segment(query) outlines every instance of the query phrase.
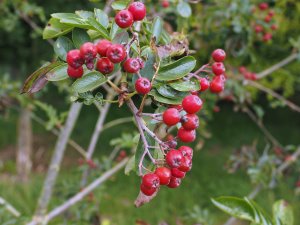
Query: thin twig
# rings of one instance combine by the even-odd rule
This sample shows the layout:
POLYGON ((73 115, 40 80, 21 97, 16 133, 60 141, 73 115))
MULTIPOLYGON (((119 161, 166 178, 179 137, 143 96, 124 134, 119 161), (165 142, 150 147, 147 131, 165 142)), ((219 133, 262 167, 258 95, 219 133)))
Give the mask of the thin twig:
POLYGON ((19 217, 21 215, 19 211, 13 207, 10 203, 5 200, 4 198, 0 197, 0 205, 4 206, 6 209, 8 211, 13 215, 16 217, 19 217))

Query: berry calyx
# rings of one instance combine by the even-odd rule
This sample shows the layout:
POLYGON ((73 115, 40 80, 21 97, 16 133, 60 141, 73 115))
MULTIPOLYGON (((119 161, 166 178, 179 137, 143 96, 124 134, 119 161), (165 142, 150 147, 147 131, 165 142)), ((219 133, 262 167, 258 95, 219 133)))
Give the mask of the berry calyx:
POLYGON ((171 170, 169 168, 165 167, 159 167, 155 170, 155 174, 159 177, 160 183, 160 185, 168 185, 170 181, 171 177, 171 170))
POLYGON ((87 42, 83 44, 80 48, 80 54, 83 59, 89 62, 96 58, 97 54, 97 50, 94 44, 90 42, 87 42))
POLYGON ((183 158, 183 156, 181 152, 177 150, 173 149, 169 151, 166 155, 166 163, 172 168, 177 168, 181 165, 183 158))
POLYGON ((183 142, 188 143, 193 142, 196 138, 196 131, 194 130, 187 130, 182 127, 178 130, 178 131, 177 135, 179 139, 183 142))
POLYGON ((132 13, 132 14, 134 21, 140 21, 144 19, 146 15, 146 9, 145 5, 141 2, 134 2, 130 4, 128 8, 128 11, 132 13))
POLYGON ((115 21, 117 25, 121 28, 127 28, 131 26, 132 26, 132 25, 134 21, 132 13, 126 9, 120 11, 116 14, 115 19, 115 21))
POLYGON ((180 114, 178 110, 174 108, 170 108, 166 110, 163 114, 163 121, 166 125, 171 126, 176 125, 180 120, 180 114))
POLYGON ((219 76, 217 75, 221 75, 224 74, 225 70, 224 64, 221 62, 216 62, 212 64, 212 71, 215 75, 219 76))
POLYGON ((226 56, 226 54, 224 50, 222 49, 217 49, 213 51, 212 56, 213 60, 216 62, 223 62, 225 60, 226 56))
POLYGON ((74 50, 70 50, 67 54, 66 60, 69 66, 70 66, 76 69, 80 67, 84 64, 84 59, 81 57, 80 50, 76 49, 74 50))
POLYGON ((152 196, 157 190, 157 188, 149 188, 145 187, 142 183, 140 186, 140 188, 141 192, 147 196, 152 196))
POLYGON ((201 110, 203 104, 201 99, 198 96, 194 95, 189 95, 185 97, 182 102, 182 106, 185 111, 190 114, 192 114, 196 113, 200 110, 201 110))
POLYGON ((177 169, 183 172, 189 172, 191 170, 192 166, 192 162, 191 158, 187 157, 184 157, 183 161, 179 168, 177 169))
POLYGON ((126 60, 123 65, 123 68, 126 72, 131 73, 136 73, 140 70, 141 66, 141 65, 138 59, 134 58, 130 58, 126 60))
POLYGON ((197 115, 195 114, 188 114, 186 115, 181 118, 181 122, 182 126, 185 130, 192 130, 196 129, 199 125, 199 119, 197 115))
POLYGON ((141 77, 135 82, 135 88, 138 93, 141 94, 145 95, 145 94, 149 93, 152 87, 151 83, 147 78, 141 77))
POLYGON ((200 85, 200 92, 206 91, 210 86, 210 83, 208 79, 206 78, 201 78, 199 79, 200 85))
POLYGON ((160 181, 158 176, 154 173, 147 173, 149 174, 145 174, 142 179, 142 185, 147 188, 158 188, 160 184, 160 181))
POLYGON ((104 40, 100 40, 96 45, 96 48, 99 55, 103 57, 106 57, 107 52, 108 48, 113 44, 111 42, 105 39, 104 40))
POLYGON ((124 47, 120 44, 112 44, 112 45, 108 47, 106 55, 109 60, 114 63, 119 63, 123 61, 126 57, 127 54, 124 47))
POLYGON ((179 178, 173 177, 172 175, 170 182, 167 186, 170 188, 175 188, 179 187, 181 183, 181 179, 179 178))
POLYGON ((187 146, 182 146, 177 150, 181 151, 182 155, 185 157, 187 157, 192 158, 193 156, 193 149, 191 147, 187 146))
POLYGON ((70 66, 68 66, 67 71, 68 76, 72 78, 81 78, 83 74, 84 73, 83 68, 82 66, 77 68, 74 68, 70 66))
POLYGON ((98 71, 102 73, 103 74, 110 74, 114 69, 114 64, 106 57, 102 57, 104 58, 100 58, 97 62, 97 65, 96 66, 98 71))
POLYGON ((180 178, 184 178, 185 176, 185 172, 183 172, 176 168, 172 168, 171 171, 173 177, 180 178))

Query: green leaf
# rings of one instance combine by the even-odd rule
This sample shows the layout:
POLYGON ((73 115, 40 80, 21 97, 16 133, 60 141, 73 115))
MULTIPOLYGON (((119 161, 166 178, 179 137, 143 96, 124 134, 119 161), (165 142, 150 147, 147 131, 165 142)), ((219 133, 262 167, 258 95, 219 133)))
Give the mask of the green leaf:
POLYGON ((169 86, 167 85, 162 85, 156 88, 156 89, 158 93, 166 98, 174 99, 178 99, 178 98, 182 99, 188 95, 190 93, 188 92, 180 92, 175 90, 169 86))
POLYGON ((273 216, 275 221, 275 225, 294 225, 294 216, 292 207, 285 201, 283 200, 278 200, 280 201, 276 201, 273 205, 273 216))
POLYGON ((189 80, 185 81, 181 80, 180 81, 169 83, 167 84, 169 85, 176 90, 179 91, 185 92, 190 91, 199 91, 200 89, 200 85, 198 81, 196 80, 189 80))
POLYGON ((106 82, 107 80, 105 76, 98 72, 90 72, 82 77, 82 78, 76 80, 72 85, 72 87, 76 92, 81 93, 89 91, 91 91, 97 88, 102 84, 106 82))
POLYGON ((49 71, 46 75, 46 79, 49 81, 59 81, 67 79, 69 77, 67 73, 67 70, 68 66, 65 62, 65 64, 63 64, 49 71))
POLYGON ((69 38, 62 36, 55 41, 54 46, 54 50, 56 54, 57 54, 59 58, 65 61, 66 61, 66 56, 68 52, 69 51, 75 48, 72 42, 69 38))
POLYGON ((155 54, 151 51, 149 55, 148 56, 147 61, 145 63, 144 68, 140 70, 140 72, 141 76, 147 78, 151 81, 156 71, 155 70, 154 66, 156 62, 156 58, 155 54))
POLYGON ((72 33, 72 39, 75 46, 75 47, 79 49, 84 43, 92 41, 91 40, 89 36, 85 30, 81 29, 75 28, 72 33))
POLYGON ((57 61, 56 61, 40 68, 37 70, 27 78, 25 82, 21 91, 23 93, 33 93, 37 92, 43 88, 47 82, 46 78, 46 74, 53 69, 65 63, 57 61))
POLYGON ((67 24, 71 26, 86 29, 90 29, 91 27, 87 21, 88 20, 84 19, 77 15, 73 13, 55 13, 50 15, 53 16, 51 17, 58 19, 62 23, 67 24))
POLYGON ((162 33, 163 27, 163 22, 161 18, 160 17, 156 17, 153 22, 152 30, 151 34, 152 32, 152 38, 155 38, 157 44, 159 41, 162 33))
POLYGON ((177 5, 177 11, 179 14, 181 16, 185 18, 187 18, 191 16, 192 12, 190 5, 186 2, 182 1, 177 5))
POLYGON ((77 10, 76 12, 75 10, 75 14, 82 18, 82 19, 87 20, 89 18, 94 17, 94 13, 90 11, 81 10, 77 10))
POLYGON ((101 24, 104 28, 108 28, 109 23, 109 19, 107 15, 103 10, 99 9, 94 9, 94 14, 97 22, 101 24))
POLYGON ((155 89, 152 89, 149 93, 150 96, 153 96, 154 100, 160 103, 172 105, 176 105, 181 104, 182 100, 181 98, 172 99, 168 98, 165 97, 158 93, 159 92, 155 89))
POLYGON ((128 4, 129 4, 130 0, 121 0, 119 1, 114 1, 112 4, 112 8, 115 10, 123 10, 123 9, 127 8, 128 4))
POLYGON ((70 32, 73 28, 74 27, 64 24, 63 24, 58 20, 60 19, 51 18, 48 23, 43 32, 43 39, 49 39, 61 36, 70 32))
POLYGON ((164 66, 159 69, 158 75, 156 78, 157 80, 162 81, 170 81, 179 79, 183 77, 193 70, 196 64, 196 60, 191 56, 186 56, 176 61, 164 66))
POLYGON ((94 18, 90 18, 89 17, 88 22, 90 25, 90 29, 92 29, 96 30, 99 34, 101 36, 106 39, 110 39, 109 34, 105 27, 102 26, 101 23, 100 23, 94 18))
POLYGON ((129 39, 129 35, 128 32, 124 31, 122 32, 121 32, 115 35, 112 41, 113 43, 124 44, 122 43, 127 43, 129 39))
POLYGON ((118 33, 123 32, 123 31, 114 21, 111 26, 110 35, 110 39, 113 40, 118 33))
POLYGON ((133 155, 129 160, 126 165, 125 168, 125 175, 129 175, 131 174, 129 173, 135 169, 135 155, 133 155))

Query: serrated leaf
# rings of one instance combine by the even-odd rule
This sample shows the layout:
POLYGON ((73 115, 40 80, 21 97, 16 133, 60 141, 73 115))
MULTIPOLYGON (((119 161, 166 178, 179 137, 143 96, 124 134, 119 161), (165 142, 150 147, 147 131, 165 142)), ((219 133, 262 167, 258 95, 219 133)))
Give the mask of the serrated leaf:
POLYGON ((101 36, 104 38, 109 40, 110 39, 109 34, 105 27, 102 26, 101 23, 100 23, 94 18, 90 18, 89 17, 88 22, 90 26, 90 29, 92 29, 96 30, 99 34, 101 36))
POLYGON ((160 86, 156 88, 157 92, 161 95, 167 98, 174 99, 178 99, 178 98, 182 99, 188 95, 189 95, 189 92, 180 92, 167 85, 160 85, 160 86))
POLYGON ((278 200, 280 201, 276 201, 273 205, 273 216, 275 223, 275 225, 294 225, 294 216, 292 207, 284 200, 278 200))
POLYGON ((59 81, 67 79, 69 77, 67 73, 67 70, 68 66, 65 62, 65 64, 63 64, 49 71, 46 75, 46 79, 49 81, 59 81))
POLYGON ((58 20, 60 19, 51 18, 47 24, 43 32, 43 39, 49 39, 61 36, 70 32, 73 28, 74 27, 64 24, 63 24, 58 20))
POLYGON ((98 72, 90 72, 82 77, 82 78, 76 80, 72 85, 73 90, 76 92, 81 93, 89 91, 91 91, 97 88, 102 84, 106 82, 107 80, 105 76, 98 72))
POLYGON ((179 14, 181 16, 185 18, 187 18, 191 16, 192 11, 190 5, 186 2, 182 1, 178 3, 177 7, 177 11, 179 14))
POLYGON ((72 39, 75 46, 75 47, 79 49, 84 43, 92 41, 91 40, 89 36, 85 30, 77 28, 75 28, 72 33, 72 39))
POLYGON ((125 175, 130 175, 130 172, 134 170, 135 168, 135 155, 133 155, 129 160, 126 165, 125 168, 125 172, 124 170, 125 175))
POLYGON ((121 32, 116 34, 113 39, 112 42, 115 43, 121 44, 128 43, 129 37, 129 36, 128 32, 124 31, 121 32))
POLYGON ((75 48, 72 42, 69 38, 62 36, 55 41, 54 46, 54 50, 56 54, 57 54, 59 58, 65 61, 66 61, 66 56, 68 52, 69 51, 75 48))
POLYGON ((199 91, 200 89, 200 85, 198 81, 194 80, 189 80, 185 81, 181 80, 180 81, 169 83, 167 84, 169 85, 173 88, 178 91, 186 92, 191 91, 199 91))
POLYGON ((127 8, 128 4, 129 4, 130 0, 122 0, 118 1, 114 1, 111 6, 113 6, 111 7, 115 10, 122 10, 126 8, 127 8))
POLYGON ((57 61, 56 61, 40 68, 37 70, 27 78, 25 82, 21 91, 23 93, 33 93, 37 92, 43 88, 47 82, 46 78, 46 74, 53 69, 65 63, 57 61))
POLYGON ((183 77, 193 70, 196 64, 196 60, 191 56, 186 56, 176 61, 162 67, 160 67, 158 74, 158 75, 156 78, 157 80, 162 81, 170 81, 179 79, 183 77))
POLYGON ((95 18, 97 22, 101 24, 104 28, 107 28, 109 24, 109 19, 107 15, 103 10, 99 9, 95 9, 94 12, 95 18))
POLYGON ((160 103, 172 105, 176 105, 181 104, 182 100, 181 98, 172 99, 168 98, 165 97, 158 93, 159 92, 155 89, 152 89, 149 93, 150 96, 153 96, 154 100, 160 103))
POLYGON ((157 44, 159 41, 162 33, 163 27, 163 22, 161 18, 160 17, 156 17, 153 22, 152 31, 151 30, 152 35, 152 38, 155 38, 157 44))

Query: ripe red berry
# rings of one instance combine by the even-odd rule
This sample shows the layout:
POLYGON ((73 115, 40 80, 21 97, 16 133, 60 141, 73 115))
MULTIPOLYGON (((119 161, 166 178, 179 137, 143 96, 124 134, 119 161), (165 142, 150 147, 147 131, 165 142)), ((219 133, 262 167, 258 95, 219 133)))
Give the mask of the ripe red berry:
POLYGON ((168 0, 163 0, 162 3, 162 7, 164 8, 168 8, 170 4, 168 0))
POLYGON ((186 115, 181 118, 181 122, 182 126, 185 130, 195 130, 199 125, 199 119, 197 115, 195 114, 188 114, 186 115))
POLYGON ((226 56, 226 54, 224 50, 222 49, 217 49, 213 51, 212 56, 213 60, 216 62, 221 62, 225 60, 226 56))
POLYGON ((193 149, 188 146, 182 146, 177 150, 181 151, 183 156, 186 157, 192 158, 193 156, 193 149))
POLYGON ((144 94, 142 95, 149 93, 152 87, 151 82, 146 78, 140 77, 135 83, 135 87, 136 91, 140 94, 144 94))
POLYGON ((144 19, 146 15, 146 9, 145 5, 141 2, 134 2, 130 4, 128 8, 128 12, 129 10, 132 14, 134 21, 140 21, 144 19))
POLYGON ((83 44, 80 48, 80 54, 83 59, 87 61, 91 61, 96 58, 97 54, 97 50, 94 44, 90 42, 87 42, 83 44))
POLYGON ((255 73, 251 73, 251 78, 250 79, 254 81, 257 80, 257 75, 255 73))
POLYGON ((270 10, 268 13, 269 16, 272 17, 276 14, 275 13, 273 10, 270 10))
POLYGON ((255 28, 254 28, 256 33, 264 32, 262 31, 264 30, 263 27, 261 25, 256 25, 255 28))
POLYGON ((158 176, 154 173, 147 173, 149 174, 145 174, 142 179, 142 185, 146 187, 147 188, 158 188, 160 184, 160 181, 158 176))
POLYGON ((67 71, 68 76, 72 78, 81 78, 83 74, 84 73, 83 68, 82 66, 77 68, 74 68, 70 66, 68 66, 67 71))
POLYGON ((225 79, 222 75, 220 76, 215 76, 212 81, 210 87, 210 91, 213 93, 219 93, 223 91, 225 86, 225 79))
POLYGON ((106 57, 107 52, 108 48, 113 44, 111 42, 105 39, 104 40, 100 40, 96 45, 97 51, 100 56, 105 57, 106 57))
POLYGON ((66 60, 69 66, 70 66, 76 69, 77 68, 81 67, 84 63, 84 59, 81 57, 80 50, 76 49, 74 50, 70 50, 67 54, 66 60))
POLYGON ((97 62, 97 70, 103 74, 110 74, 114 69, 114 65, 108 58, 104 57, 102 58, 100 58, 97 62))
POLYGON ((240 67, 239 68, 239 72, 242 74, 246 73, 247 71, 246 67, 242 66, 240 67))
POLYGON ((177 150, 173 149, 171 149, 166 155, 166 163, 172 168, 177 168, 181 165, 183 158, 183 156, 181 152, 177 150))
POLYGON ((270 41, 272 38, 272 34, 270 33, 266 33, 263 37, 263 41, 266 42, 270 41))
POLYGON ((267 15, 264 20, 267 24, 268 23, 272 20, 272 17, 268 15, 267 15))
POLYGON ((137 73, 140 69, 140 61, 139 63, 138 59, 134 58, 130 58, 126 60, 123 65, 123 68, 126 72, 131 73, 137 73))
POLYGON ((178 110, 174 108, 170 108, 166 110, 163 114, 163 121, 166 125, 171 126, 176 125, 180 120, 180 114, 178 110))
POLYGON ((160 183, 160 185, 165 185, 169 184, 171 177, 171 170, 169 168, 165 167, 159 167, 155 170, 155 174, 159 177, 160 183))
POLYGON ((108 47, 106 56, 108 57, 111 62, 115 63, 119 63, 123 61, 126 57, 127 54, 123 45, 119 44, 112 44, 112 45, 108 47))
POLYGON ((126 28, 130 27, 133 23, 134 22, 133 20, 133 16, 131 12, 125 9, 123 10, 122 10, 117 13, 115 17, 115 21, 117 25, 121 28, 126 28))
POLYGON ((202 92, 208 89, 210 85, 210 83, 208 79, 206 78, 201 78, 199 79, 200 85, 200 92, 202 92))
POLYGON ((272 30, 277 30, 278 28, 276 24, 272 24, 271 27, 272 30))
POLYGON ((182 126, 178 131, 177 135, 179 139, 183 142, 188 143, 193 142, 196 138, 196 131, 194 130, 185 130, 182 126))
POLYGON ((190 114, 192 114, 197 113, 200 109, 201 111, 202 105, 202 101, 198 96, 194 95, 189 95, 185 97, 182 102, 182 106, 185 111, 190 114))
POLYGON ((145 187, 142 183, 140 186, 140 188, 141 192, 147 196, 152 196, 157 190, 157 188, 149 188, 145 187))
POLYGON ((269 7, 268 3, 260 3, 259 6, 260 10, 265 10, 269 8, 269 7))
POLYGON ((184 178, 185 176, 185 172, 183 172, 176 168, 172 168, 171 171, 173 177, 180 178, 184 178))
POLYGON ((212 71, 215 75, 219 76, 217 75, 221 75, 224 74, 225 70, 224 64, 221 62, 216 62, 212 64, 212 71))
POLYGON ((187 172, 191 170, 192 166, 192 159, 189 157, 184 157, 183 161, 179 168, 177 169, 183 172, 187 172))
POLYGON ((179 178, 173 177, 172 175, 170 182, 167 186, 170 188, 175 188, 179 187, 181 183, 181 179, 179 178))

